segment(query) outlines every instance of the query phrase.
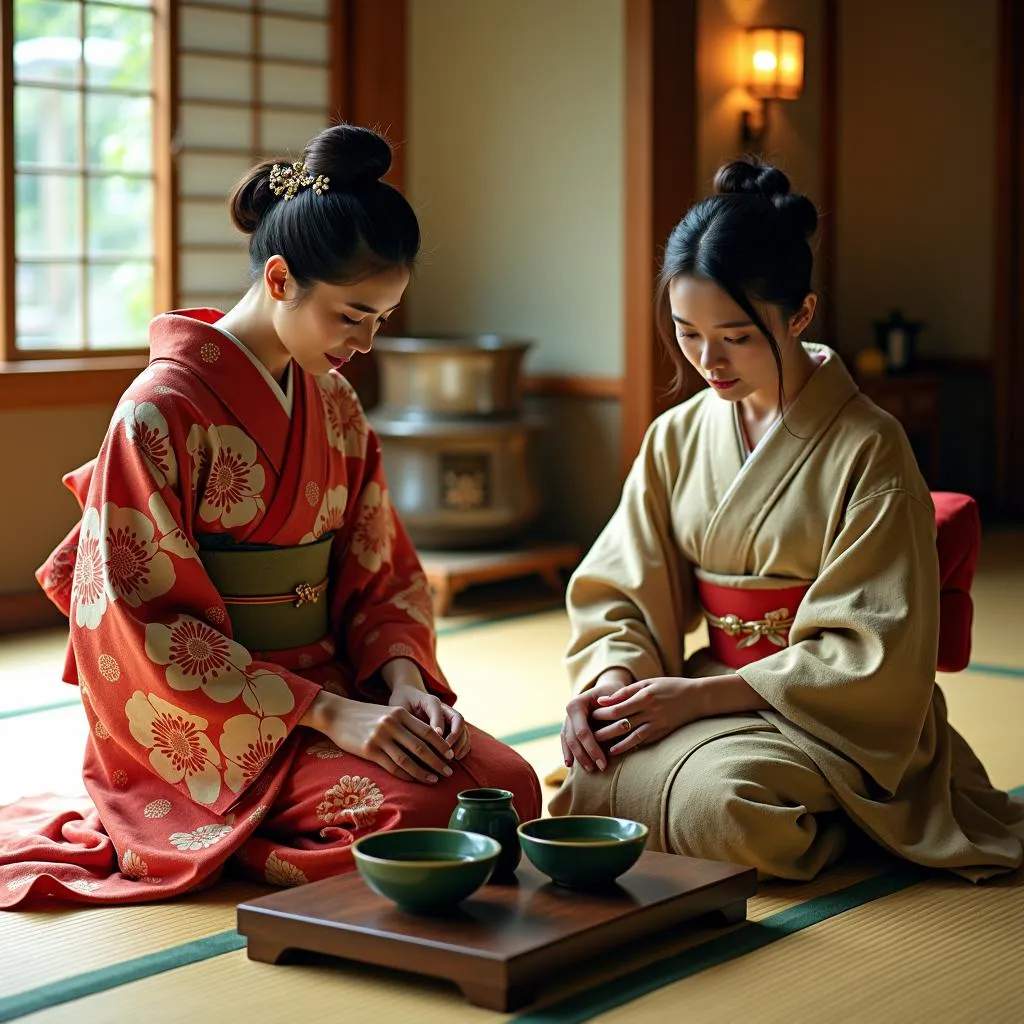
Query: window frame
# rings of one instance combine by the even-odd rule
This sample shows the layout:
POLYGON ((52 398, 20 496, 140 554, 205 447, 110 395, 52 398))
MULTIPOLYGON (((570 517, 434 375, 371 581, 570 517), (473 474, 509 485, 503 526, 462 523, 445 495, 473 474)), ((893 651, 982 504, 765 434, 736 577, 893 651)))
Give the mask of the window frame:
MULTIPOLYGON (((16 302, 14 128, 13 108, 14 90, 14 0, 0 0, 0 97, 5 115, 0 133, 0 208, 3 214, 0 235, 0 410, 54 405, 90 405, 130 381, 147 362, 146 347, 113 350, 95 349, 31 352, 16 348, 16 302)), ((172 308, 176 287, 174 258, 174 205, 175 171, 171 149, 176 105, 175 61, 175 20, 171 13, 172 0, 149 0, 154 20, 153 45, 153 156, 154 212, 153 293, 155 309, 172 308)))
MULTIPOLYGON (((14 223, 5 213, 14 209, 14 175, 5 169, 13 166, 13 118, 5 117, 0 129, 0 209, 4 214, 0 228, 0 413, 28 409, 112 405, 148 362, 148 353, 102 350, 43 359, 22 351, 15 360, 7 358, 15 339, 14 223)), ((405 55, 406 0, 375 0, 367 5, 354 0, 329 0, 329 114, 333 121, 386 125, 394 140, 405 141, 406 70, 404 57, 395 64, 395 53, 405 55)), ((160 174, 155 197, 154 254, 155 259, 154 298, 157 312, 179 306, 178 237, 178 170, 175 146, 180 106, 178 83, 178 5, 176 0, 150 0, 154 11, 154 175, 160 174)), ((13 100, 13 0, 0 0, 0 98, 6 115, 13 100)), ((399 144, 389 180, 401 188, 404 183, 405 151, 399 144)), ((224 11, 225 5, 191 0, 194 6, 224 11)))

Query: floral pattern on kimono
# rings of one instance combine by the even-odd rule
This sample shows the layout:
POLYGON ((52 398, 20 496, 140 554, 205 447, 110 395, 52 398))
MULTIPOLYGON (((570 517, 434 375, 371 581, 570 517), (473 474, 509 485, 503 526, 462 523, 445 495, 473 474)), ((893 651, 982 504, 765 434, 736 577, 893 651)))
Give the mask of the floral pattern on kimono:
POLYGON ((450 705, 456 699, 436 662, 433 620, 426 602, 410 603, 423 584, 419 559, 390 501, 380 450, 350 384, 335 372, 316 378, 292 365, 294 401, 290 417, 248 355, 210 325, 221 315, 208 309, 159 316, 151 325, 151 362, 118 404, 97 458, 64 479, 83 507, 80 522, 38 572, 39 581, 69 618, 71 630, 65 680, 79 684, 88 724, 84 779, 91 800, 72 829, 67 815, 8 837, 2 826, 33 810, 28 803, 0 812, 0 907, 46 894, 103 903, 171 896, 214 880, 231 858, 258 879, 292 884, 353 868, 349 846, 360 833, 407 823, 445 824, 458 787, 497 783, 518 790, 524 813, 539 814, 537 778, 517 754, 474 729, 474 752, 435 788, 401 781, 300 724, 323 686, 352 699, 382 701, 388 696, 379 671, 392 657, 406 657, 417 663, 427 687, 450 705), (291 546, 331 534, 328 635, 299 648, 269 652, 247 649, 233 637, 230 614, 197 555, 209 534, 241 544, 291 546), (300 837, 321 834, 312 846, 300 837))

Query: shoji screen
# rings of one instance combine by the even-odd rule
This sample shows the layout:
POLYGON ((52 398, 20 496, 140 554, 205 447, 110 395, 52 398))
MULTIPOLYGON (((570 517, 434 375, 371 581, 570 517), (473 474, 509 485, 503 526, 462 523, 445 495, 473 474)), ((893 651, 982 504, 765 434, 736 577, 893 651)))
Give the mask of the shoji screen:
POLYGON ((233 304, 249 285, 245 238, 233 228, 225 202, 235 182, 255 161, 268 157, 298 158, 306 142, 329 123, 335 53, 332 44, 332 7, 335 0, 183 0, 177 4, 177 130, 174 147, 177 159, 178 306, 213 306, 223 309, 233 304))

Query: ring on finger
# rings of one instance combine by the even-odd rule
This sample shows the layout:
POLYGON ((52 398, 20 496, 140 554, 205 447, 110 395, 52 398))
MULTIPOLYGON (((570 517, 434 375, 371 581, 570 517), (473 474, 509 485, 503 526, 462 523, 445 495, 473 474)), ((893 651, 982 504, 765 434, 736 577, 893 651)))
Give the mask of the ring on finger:
POLYGON ((632 731, 633 727, 628 717, 623 719, 623 724, 624 722, 626 732, 632 731))

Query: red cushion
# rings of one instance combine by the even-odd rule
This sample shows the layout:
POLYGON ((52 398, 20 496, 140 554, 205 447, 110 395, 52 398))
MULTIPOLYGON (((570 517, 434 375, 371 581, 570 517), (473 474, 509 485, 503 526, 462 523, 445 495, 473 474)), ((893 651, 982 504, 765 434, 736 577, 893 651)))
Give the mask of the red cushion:
POLYGON ((940 616, 937 665, 938 671, 955 672, 966 668, 970 660, 973 607, 970 591, 980 551, 980 518, 977 503, 967 495, 949 492, 933 492, 932 497, 935 508, 940 579, 940 616))

